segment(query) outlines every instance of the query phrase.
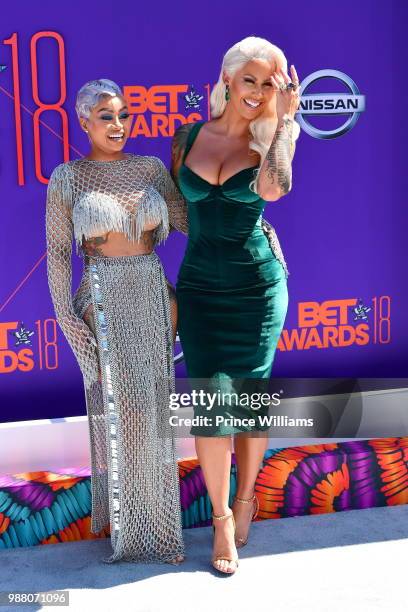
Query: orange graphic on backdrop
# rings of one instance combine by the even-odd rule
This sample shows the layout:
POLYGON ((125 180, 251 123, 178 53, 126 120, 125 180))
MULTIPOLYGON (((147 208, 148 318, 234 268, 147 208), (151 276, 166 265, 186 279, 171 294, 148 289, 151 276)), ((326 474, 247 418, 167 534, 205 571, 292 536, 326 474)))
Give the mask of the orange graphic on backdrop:
POLYGON ((23 348, 17 351, 9 349, 8 334, 18 328, 18 322, 4 322, 0 324, 0 373, 9 373, 13 372, 17 369, 24 372, 32 370, 34 366, 33 351, 28 348, 23 348))
POLYGON ((147 138, 156 137, 172 137, 178 126, 186 123, 190 123, 202 120, 204 116, 199 112, 190 112, 187 117, 179 110, 179 96, 188 92, 188 85, 181 84, 177 85, 155 85, 149 88, 140 85, 124 86, 123 91, 130 111, 134 116, 130 135, 131 139, 141 135, 147 138))
POLYGON ((356 306, 358 299, 353 298, 349 299, 329 300, 321 303, 312 301, 298 303, 298 328, 282 331, 278 344, 278 349, 282 351, 305 350, 312 348, 346 347, 354 344, 361 345, 368 344, 370 340, 369 325, 363 322, 356 325, 349 324, 349 309, 356 306))

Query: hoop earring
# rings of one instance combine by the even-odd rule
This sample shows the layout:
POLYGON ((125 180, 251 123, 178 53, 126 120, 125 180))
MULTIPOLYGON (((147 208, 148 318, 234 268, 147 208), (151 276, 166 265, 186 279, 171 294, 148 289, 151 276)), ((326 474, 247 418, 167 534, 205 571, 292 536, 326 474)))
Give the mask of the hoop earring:
POLYGON ((228 102, 230 98, 229 87, 228 83, 227 85, 226 83, 225 96, 225 100, 228 102))

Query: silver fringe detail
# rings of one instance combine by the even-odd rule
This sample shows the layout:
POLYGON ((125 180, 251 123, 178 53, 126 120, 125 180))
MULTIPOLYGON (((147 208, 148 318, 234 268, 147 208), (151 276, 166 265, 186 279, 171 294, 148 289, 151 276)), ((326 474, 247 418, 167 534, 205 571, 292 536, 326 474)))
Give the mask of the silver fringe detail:
POLYGON ((169 299, 163 268, 157 255, 152 254, 117 257, 89 257, 86 269, 89 279, 102 377, 102 383, 96 383, 86 391, 88 417, 90 425, 92 468, 92 532, 97 533, 110 519, 113 554, 102 561, 110 563, 120 560, 150 563, 170 561, 185 551, 182 537, 178 471, 173 434, 169 421, 169 396, 174 390, 173 348, 169 299), (104 420, 101 427, 101 414, 104 420))
POLYGON ((111 506, 111 537, 113 548, 115 548, 116 532, 120 526, 120 513, 118 471, 117 427, 118 425, 113 392, 107 333, 107 327, 99 281, 98 267, 95 263, 90 266, 93 299, 97 319, 99 324, 95 326, 101 353, 100 361, 104 369, 105 379, 106 398, 108 423, 109 451, 110 451, 109 460, 110 472, 109 487, 111 506))
POLYGON ((97 191, 90 191, 82 194, 75 203, 72 214, 77 254, 83 238, 88 239, 89 237, 102 235, 108 231, 123 232, 130 241, 137 242, 141 239, 144 227, 148 224, 156 224, 155 235, 156 245, 162 242, 167 238, 169 231, 169 223, 167 207, 164 198, 151 186, 140 193, 133 213, 128 212, 124 207, 120 205, 117 199, 108 193, 101 193, 97 191))

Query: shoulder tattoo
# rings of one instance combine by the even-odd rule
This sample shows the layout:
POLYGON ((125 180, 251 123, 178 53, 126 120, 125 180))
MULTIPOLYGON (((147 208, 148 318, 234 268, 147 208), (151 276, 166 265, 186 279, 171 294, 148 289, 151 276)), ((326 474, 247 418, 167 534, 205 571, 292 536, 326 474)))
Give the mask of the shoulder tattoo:
POLYGON ((193 123, 187 123, 178 127, 174 134, 172 142, 172 156, 173 160, 178 160, 185 148, 190 130, 192 129, 193 123))

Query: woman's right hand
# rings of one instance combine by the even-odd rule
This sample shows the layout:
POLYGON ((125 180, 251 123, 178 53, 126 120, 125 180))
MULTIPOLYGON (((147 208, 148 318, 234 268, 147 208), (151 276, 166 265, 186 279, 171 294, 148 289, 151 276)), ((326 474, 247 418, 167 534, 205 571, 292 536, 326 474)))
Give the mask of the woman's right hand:
POLYGON ((283 118, 286 115, 293 120, 300 103, 299 80, 295 67, 291 64, 290 69, 291 77, 281 68, 271 76, 271 80, 274 86, 276 95, 276 111, 278 116, 278 120, 283 118), (289 82, 294 83, 296 87, 288 90, 286 87, 289 82))

